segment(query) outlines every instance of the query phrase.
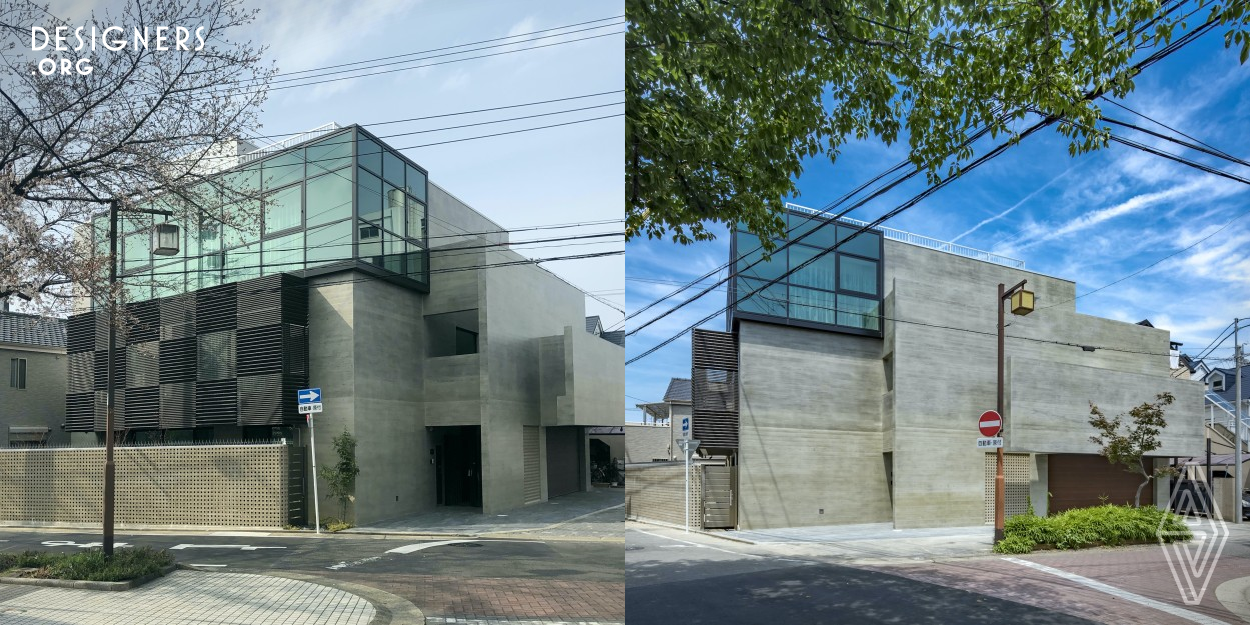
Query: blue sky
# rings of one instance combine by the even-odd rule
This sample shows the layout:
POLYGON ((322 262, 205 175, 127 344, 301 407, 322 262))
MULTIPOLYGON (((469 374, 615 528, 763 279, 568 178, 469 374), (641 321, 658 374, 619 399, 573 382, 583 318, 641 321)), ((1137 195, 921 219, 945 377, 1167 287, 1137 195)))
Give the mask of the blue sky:
MULTIPOLYGON (((1070 158, 1065 138, 1052 129, 1032 137, 888 222, 888 226, 1022 259, 1030 270, 1076 281, 1078 295, 1122 278, 1206 237, 1250 208, 1250 187, 1116 144, 1092 154, 1070 158)), ((1250 317, 1250 215, 1232 223, 1197 246, 1116 285, 1077 300, 1078 312, 1132 322, 1148 318, 1192 353, 1208 345, 1236 316, 1250 317)), ((1220 34, 1209 34, 1139 75, 1134 93, 1121 101, 1132 108, 1242 159, 1250 156, 1250 67, 1238 65, 1236 51, 1224 50, 1220 34)), ((632 311, 677 288, 671 282, 685 283, 728 261, 728 242, 722 227, 718 240, 685 246, 654 240, 633 240, 627 246, 627 310, 632 311)), ((819 208, 904 158, 905 146, 866 141, 846 146, 834 165, 824 155, 808 160, 798 182, 798 204, 819 208)), ((690 377, 688 335, 627 368, 627 421, 641 420, 634 403, 660 400, 670 377, 690 377)), ((627 358, 638 354, 727 304, 724 290, 719 290, 627 339, 627 358)), ((850 214, 862 220, 873 220, 924 188, 924 181, 912 181, 850 214)), ((1115 133, 1250 178, 1250 170, 1121 128, 1115 133)), ((1105 103, 1105 115, 1147 127, 1161 128, 1105 103)), ((666 307, 667 303, 629 322, 630 329, 666 307)), ((703 326, 723 331, 723 316, 703 326)), ((1232 340, 1213 355, 1230 357, 1232 340)), ((988 141, 977 146, 981 152, 995 144, 988 141)))
MULTIPOLYGON (((621 94, 512 110, 374 127, 370 123, 478 109, 618 90, 624 87, 623 34, 541 49, 272 92, 260 115, 263 136, 293 134, 330 122, 362 124, 380 136, 623 101, 621 94)), ((261 12, 248 31, 235 36, 269 47, 266 56, 284 73, 457 45, 623 15, 623 1, 589 3, 567 0, 521 3, 502 0, 443 2, 408 0, 245 0, 261 12)), ((401 150, 430 172, 430 179, 506 228, 623 219, 623 116, 568 126, 438 146, 401 150)), ((619 256, 545 263, 544 268, 622 308, 624 258, 619 256)), ((395 148, 622 113, 623 104, 547 117, 386 139, 395 148)), ((576 246, 517 249, 529 257, 561 256, 624 249, 620 238, 570 242, 576 246)), ((117 5, 118 0, 53 0, 50 11, 75 23, 83 23, 91 12, 117 5)), ((622 222, 595 226, 514 234, 512 241, 624 230, 622 222)), ((621 312, 587 297, 588 314, 599 314, 609 323, 621 320, 621 312)), ((618 26, 535 42, 544 43, 624 30, 618 26)))

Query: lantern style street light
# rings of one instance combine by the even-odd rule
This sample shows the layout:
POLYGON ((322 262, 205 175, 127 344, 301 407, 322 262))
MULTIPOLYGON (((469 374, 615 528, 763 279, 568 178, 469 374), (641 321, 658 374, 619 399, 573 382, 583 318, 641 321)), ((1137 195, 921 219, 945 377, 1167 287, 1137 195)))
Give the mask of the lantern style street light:
MULTIPOLYGON (((115 466, 114 460, 115 400, 115 361, 117 316, 116 285, 117 281, 118 201, 110 201, 109 206, 109 315, 109 328, 107 362, 106 428, 105 437, 106 456, 104 470, 103 507, 102 512, 102 549, 106 558, 113 555, 114 534, 115 466)), ((177 254, 179 250, 178 240, 179 230, 177 225, 165 223, 157 225, 153 230, 151 237, 153 254, 168 256, 177 254)), ((174 214, 169 211, 149 209, 130 209, 126 212, 144 213, 169 217, 174 214)))
MULTIPOLYGON (((997 349, 997 395, 996 408, 1002 422, 999 436, 1003 436, 1006 428, 1006 419, 1004 409, 1005 318, 1004 301, 1009 299, 1012 314, 1024 316, 1034 311, 1035 293, 1023 289, 1028 280, 1024 280, 1009 289, 1005 289, 1004 284, 999 284, 996 302, 998 318, 997 349)), ((1001 445, 996 451, 995 504, 995 517, 994 544, 1004 539, 1005 515, 1005 496, 1004 451, 1001 445)))

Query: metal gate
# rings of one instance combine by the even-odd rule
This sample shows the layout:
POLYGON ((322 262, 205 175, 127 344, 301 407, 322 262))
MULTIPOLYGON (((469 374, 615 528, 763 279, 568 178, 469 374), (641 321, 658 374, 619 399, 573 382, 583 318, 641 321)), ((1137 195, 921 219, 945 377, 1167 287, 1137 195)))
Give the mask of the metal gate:
POLYGON ((736 466, 725 466, 703 465, 703 528, 708 529, 735 529, 737 525, 736 502, 734 495, 736 484, 736 466))
POLYGON ((288 524, 298 526, 308 525, 312 522, 307 513, 308 504, 306 490, 306 477, 305 470, 306 448, 301 446, 293 445, 289 447, 289 474, 287 482, 288 524))

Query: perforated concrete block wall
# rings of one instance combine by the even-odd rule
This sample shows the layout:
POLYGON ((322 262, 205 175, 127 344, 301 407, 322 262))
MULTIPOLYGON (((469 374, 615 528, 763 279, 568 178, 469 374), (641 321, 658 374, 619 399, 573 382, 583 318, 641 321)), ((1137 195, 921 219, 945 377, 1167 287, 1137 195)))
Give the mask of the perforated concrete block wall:
MULTIPOLYGON (((1018 454, 1006 453, 1004 457, 1004 474, 1006 491, 1005 502, 1005 518, 1026 513, 1029 505, 1030 488, 1033 477, 1032 457, 1028 454, 1018 454)), ((986 523, 994 522, 994 513, 996 474, 996 454, 985 453, 984 476, 986 497, 983 517, 986 523)))
MULTIPOLYGON (((116 448, 116 522, 118 526, 193 526, 280 527, 288 523, 288 476, 290 447, 283 445, 240 445, 236 446, 187 446, 116 448)), ((95 524, 101 521, 104 448, 66 448, 62 449, 0 449, 0 520, 47 524, 95 524)))
MULTIPOLYGON (((685 469, 683 463, 655 463, 651 465, 626 465, 626 505, 627 517, 631 519, 646 519, 678 525, 685 525, 685 499, 684 492, 685 469)), ((691 525, 697 527, 701 523, 703 506, 702 493, 702 471, 696 466, 692 466, 690 473, 690 497, 691 525)))

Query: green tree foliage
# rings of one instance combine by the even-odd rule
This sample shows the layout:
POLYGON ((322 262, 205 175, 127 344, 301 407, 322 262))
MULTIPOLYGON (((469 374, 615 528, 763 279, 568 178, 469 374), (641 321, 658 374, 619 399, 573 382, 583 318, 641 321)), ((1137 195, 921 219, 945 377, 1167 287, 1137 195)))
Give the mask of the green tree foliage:
POLYGON ((356 458, 357 441, 346 429, 342 434, 334 437, 331 441, 338 458, 337 463, 331 466, 323 466, 318 471, 319 476, 326 481, 330 496, 340 503, 341 519, 347 520, 348 503, 354 501, 354 492, 355 480, 360 471, 356 458))
POLYGON ((1164 413, 1165 407, 1173 403, 1175 397, 1167 392, 1157 395, 1155 402, 1146 402, 1130 410, 1128 414, 1132 423, 1126 426, 1123 422, 1123 414, 1109 419, 1096 404, 1090 401, 1090 415, 1089 423, 1098 433, 1089 440, 1100 447, 1100 453, 1112 463, 1124 466, 1127 472, 1140 474, 1144 479, 1136 491, 1135 507, 1140 507, 1141 490, 1156 476, 1174 474, 1174 469, 1167 467, 1152 471, 1147 468, 1145 454, 1158 449, 1161 445, 1159 435, 1167 426, 1164 413))
POLYGON ((1226 27, 1225 46, 1239 45, 1243 64, 1250 50, 1246 2, 1099 0, 988 2, 984 0, 902 0, 882 3, 832 0, 627 0, 626 77, 626 151, 627 237, 671 238, 681 243, 713 238, 703 222, 739 222, 766 241, 784 232, 782 197, 793 196, 804 158, 824 154, 834 161, 847 140, 875 138, 889 144, 906 137, 910 160, 933 180, 958 173, 958 165, 974 156, 966 140, 976 127, 1011 136, 1027 114, 1041 114, 1068 121, 1058 127, 1069 138, 1072 155, 1100 148, 1107 143, 1096 102, 1082 96, 1093 88, 1120 97, 1133 90, 1135 53, 1170 42, 1174 30, 1211 19, 1226 27))

